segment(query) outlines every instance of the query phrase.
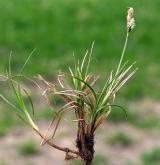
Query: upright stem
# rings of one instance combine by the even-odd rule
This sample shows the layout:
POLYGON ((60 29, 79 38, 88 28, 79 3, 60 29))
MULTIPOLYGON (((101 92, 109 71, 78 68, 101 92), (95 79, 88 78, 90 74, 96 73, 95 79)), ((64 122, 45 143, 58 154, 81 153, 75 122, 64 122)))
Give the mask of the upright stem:
POLYGON ((126 37, 125 42, 122 53, 119 63, 116 73, 116 75, 117 75, 120 69, 124 56, 126 49, 128 41, 129 33, 128 31, 126 37))

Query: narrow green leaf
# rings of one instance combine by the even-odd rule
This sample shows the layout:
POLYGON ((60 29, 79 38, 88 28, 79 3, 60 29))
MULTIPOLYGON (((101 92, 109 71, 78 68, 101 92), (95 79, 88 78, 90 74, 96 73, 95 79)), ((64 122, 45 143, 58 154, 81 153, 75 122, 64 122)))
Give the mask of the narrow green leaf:
POLYGON ((69 66, 68 68, 69 70, 71 75, 74 86, 75 86, 75 79, 72 77, 76 76, 74 75, 72 70, 69 66))
POLYGON ((20 112, 21 114, 21 110, 15 105, 4 96, 5 95, 0 94, 0 97, 9 105, 14 109, 15 109, 15 112, 20 112))
POLYGON ((127 112, 122 106, 114 104, 107 105, 110 107, 116 107, 120 108, 120 111, 121 109, 124 113, 127 120, 128 117, 127 112))
POLYGON ((88 50, 87 50, 82 61, 81 68, 81 72, 83 72, 83 69, 86 58, 88 54, 88 50))
POLYGON ((36 51, 36 47, 35 49, 33 49, 31 53, 29 55, 27 59, 24 64, 20 70, 19 74, 21 74, 27 64, 31 57, 34 53, 36 51))
POLYGON ((76 79, 85 84, 91 91, 96 101, 97 101, 97 97, 95 92, 93 88, 85 81, 77 77, 73 77, 76 79))
POLYGON ((27 111, 26 110, 25 104, 21 93, 21 85, 22 84, 18 83, 18 99, 19 97, 18 102, 23 111, 27 111))
POLYGON ((26 89, 23 89, 28 98, 28 99, 30 103, 33 117, 34 120, 35 117, 35 112, 33 103, 31 97, 27 91, 26 89))
POLYGON ((94 41, 93 41, 90 51, 89 57, 86 70, 85 77, 87 76, 90 65, 92 53, 94 45, 94 41))
POLYGON ((8 71, 8 75, 11 76, 11 62, 12 52, 11 50, 9 58, 8 71))
POLYGON ((135 73, 138 69, 137 67, 136 69, 127 76, 118 86, 114 91, 115 94, 128 80, 135 74, 135 73))

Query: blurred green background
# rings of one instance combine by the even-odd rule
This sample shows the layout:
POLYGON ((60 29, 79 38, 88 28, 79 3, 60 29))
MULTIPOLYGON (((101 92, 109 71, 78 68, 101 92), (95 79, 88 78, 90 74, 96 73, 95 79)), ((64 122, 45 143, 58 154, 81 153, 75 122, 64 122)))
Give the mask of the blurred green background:
MULTIPOLYGON (((117 142, 120 138, 120 143, 132 143, 129 136, 123 133, 133 134, 132 129, 135 129, 137 135, 144 144, 150 144, 148 149, 152 151, 150 148, 154 147, 155 138, 159 139, 159 131, 160 126, 159 119, 160 103, 158 103, 160 96, 160 62, 159 58, 160 52, 160 21, 159 17, 160 13, 160 0, 142 0, 138 1, 134 0, 79 0, 81 1, 72 0, 0 0, 0 72, 5 73, 8 62, 9 55, 11 51, 13 52, 12 63, 12 70, 16 73, 21 67, 32 50, 36 47, 36 50, 30 61, 25 68, 24 72, 27 76, 31 76, 40 74, 49 79, 53 79, 58 70, 66 70, 68 66, 73 66, 73 53, 80 58, 84 55, 86 50, 90 48, 93 41, 95 41, 93 56, 93 62, 91 70, 95 73, 101 75, 100 85, 104 82, 105 78, 109 73, 111 69, 115 69, 120 57, 124 42, 126 33, 126 15, 127 7, 134 6, 135 12, 136 26, 130 37, 129 42, 125 56, 131 62, 137 61, 138 71, 132 80, 122 90, 118 96, 117 102, 128 110, 128 120, 126 121, 121 112, 115 110, 110 116, 109 123, 111 126, 116 123, 115 129, 115 133, 110 140, 106 142, 112 144, 113 153, 109 150, 107 154, 114 154, 114 150, 117 150, 112 143, 117 142), (154 138, 147 139, 150 132, 154 138), (124 132, 117 132, 116 128, 124 132), (153 146, 149 143, 153 142, 153 146)), ((0 114, 0 135, 2 139, 1 143, 7 139, 9 133, 8 128, 19 125, 19 121, 13 117, 14 115, 8 111, 9 107, 6 107, 1 101, 0 114)), ((148 157, 148 152, 144 154, 143 151, 147 148, 143 147, 143 149, 138 152, 137 157, 146 165, 146 160, 148 157)), ((41 108, 44 109, 37 114, 39 119, 43 118, 48 119, 50 115, 46 108, 41 108)), ((149 164, 160 164, 160 155, 156 156, 153 148, 153 152, 149 155, 154 157, 149 164)), ((101 164, 107 164, 102 155, 98 155, 97 160, 101 161, 101 164)), ((126 165, 133 164, 131 160, 127 158, 126 165)), ((135 147, 138 147, 135 141, 134 146, 129 152, 135 151, 135 147)), ((24 154, 23 147, 23 145, 17 149, 24 154)), ((125 148, 122 144, 121 149, 126 152, 125 148)), ((7 164, 5 159, 0 164, 7 164)), ((21 165, 27 165, 22 160, 21 165)), ((125 154, 120 158, 125 159, 125 154)), ((110 137, 105 137, 105 139, 110 139, 110 137)), ((33 148, 33 152, 38 150, 33 148)), ((109 164, 114 165, 114 161, 109 164)), ((156 145, 160 142, 158 139, 156 145)), ((19 161, 15 160, 16 164, 19 161)), ((29 164, 34 164, 34 161, 29 164)), ((0 151, 2 155, 3 151, 0 151)))
POLYGON ((160 30, 159 11, 160 1, 156 0, 153 2, 149 0, 143 0, 139 1, 127 0, 112 1, 106 0, 82 0, 78 2, 73 0, 23 0, 4 0, 6 1, 0 0, 0 7, 1 12, 0 17, 1 22, 0 31, 0 42, 1 68, 5 71, 5 64, 8 59, 10 51, 13 51, 14 65, 15 70, 20 68, 31 51, 35 48, 37 49, 25 72, 34 75, 39 73, 47 76, 52 76, 57 69, 63 68, 73 63, 73 51, 76 56, 83 56, 86 50, 91 47, 91 43, 95 40, 94 56, 95 60, 94 70, 103 75, 107 74, 110 69, 114 67, 118 62, 124 41, 126 32, 125 23, 126 13, 127 7, 132 6, 135 8, 136 27, 130 39, 129 45, 125 57, 131 61, 136 61, 139 68, 136 78, 127 88, 129 92, 128 96, 133 98, 147 96, 158 98, 160 97, 159 92, 156 92, 159 85, 158 78, 160 74, 158 67, 159 59, 158 61, 160 48, 159 45, 159 34, 160 30))

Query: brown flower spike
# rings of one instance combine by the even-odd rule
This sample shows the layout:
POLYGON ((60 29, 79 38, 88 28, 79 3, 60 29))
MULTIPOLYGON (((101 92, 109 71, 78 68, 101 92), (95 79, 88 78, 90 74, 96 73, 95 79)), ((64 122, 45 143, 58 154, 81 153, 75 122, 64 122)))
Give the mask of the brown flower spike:
POLYGON ((128 10, 127 21, 127 30, 128 32, 132 31, 135 26, 134 12, 134 10, 131 6, 128 10))

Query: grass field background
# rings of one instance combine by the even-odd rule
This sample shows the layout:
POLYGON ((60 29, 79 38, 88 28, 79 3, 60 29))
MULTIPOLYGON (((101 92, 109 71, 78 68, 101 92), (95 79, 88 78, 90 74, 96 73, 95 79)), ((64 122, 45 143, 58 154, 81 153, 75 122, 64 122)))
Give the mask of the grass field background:
POLYGON ((159 43, 160 24, 159 19, 159 9, 160 1, 156 0, 153 2, 149 0, 134 1, 132 0, 121 0, 117 1, 101 0, 102 1, 94 0, 83 0, 79 1, 69 0, 66 1, 62 0, 48 0, 44 1, 40 0, 12 0, 14 1, 6 0, 4 1, 0 0, 0 7, 1 11, 0 18, 1 22, 0 31, 0 54, 1 58, 0 65, 1 70, 5 71, 6 64, 10 51, 13 51, 13 67, 16 72, 20 68, 31 51, 35 48, 37 49, 32 59, 25 69, 25 73, 34 75, 39 74, 47 76, 53 76, 60 68, 64 69, 73 63, 73 51, 77 57, 83 56, 86 50, 91 47, 91 43, 95 40, 93 67, 93 71, 101 74, 103 78, 110 70, 115 68, 115 66, 118 62, 124 41, 126 30, 126 13, 127 7, 132 6, 135 8, 136 27, 130 39, 126 54, 126 58, 137 62, 139 70, 134 81, 133 81, 125 88, 126 92, 124 92, 126 96, 134 99, 145 96, 159 98, 160 96, 159 92, 157 92, 157 88, 159 88, 159 79, 160 73, 158 63, 159 65, 159 54, 160 50, 159 43))
MULTIPOLYGON (((73 65, 73 53, 80 58, 84 55, 87 49, 90 49, 92 42, 95 41, 93 53, 92 68, 92 72, 101 75, 99 85, 100 87, 111 70, 115 69, 119 61, 125 38, 126 32, 126 15, 127 7, 132 6, 135 10, 136 27, 131 34, 125 57, 131 62, 136 61, 139 69, 132 80, 122 90, 119 95, 118 103, 128 109, 129 118, 126 122, 121 112, 116 111, 111 114, 110 121, 115 122, 123 122, 130 124, 137 128, 146 128, 149 130, 160 128, 159 117, 160 106, 159 103, 160 96, 160 21, 159 17, 160 13, 160 0, 142 0, 138 1, 132 0, 81 0, 79 1, 73 0, 0 0, 0 72, 5 73, 8 63, 9 54, 12 50, 12 69, 14 73, 18 72, 24 63, 30 53, 35 47, 36 50, 24 70, 24 74, 31 77, 40 74, 49 79, 53 79, 59 70, 67 70, 67 67, 73 65)), ((13 116, 13 114, 8 111, 9 107, 6 107, 1 101, 0 115, 0 136, 5 135, 7 130, 14 125, 17 126, 17 121, 13 116)), ((38 118, 46 118, 50 117, 50 113, 43 111, 38 114, 38 118)), ((143 159, 147 159, 146 153, 143 159)), ((125 137, 120 134, 120 138, 125 137)))

